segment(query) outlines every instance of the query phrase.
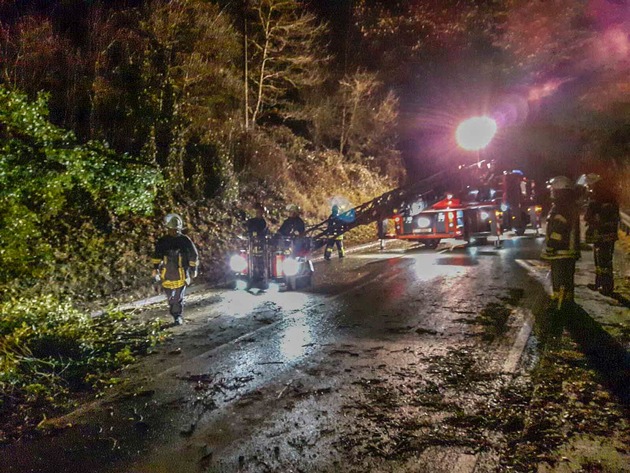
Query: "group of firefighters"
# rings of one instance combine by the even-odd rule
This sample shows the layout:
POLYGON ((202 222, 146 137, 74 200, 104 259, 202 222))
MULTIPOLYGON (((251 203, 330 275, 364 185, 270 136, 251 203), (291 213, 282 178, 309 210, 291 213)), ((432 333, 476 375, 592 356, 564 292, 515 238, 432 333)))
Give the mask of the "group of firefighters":
POLYGON ((595 268, 595 284, 587 284, 590 289, 611 297, 614 290, 613 263, 614 243, 618 239, 619 209, 613 186, 597 174, 589 174, 581 177, 577 184, 564 176, 555 177, 550 182, 552 205, 547 219, 546 238, 542 258, 550 262, 553 292, 552 299, 554 308, 561 310, 569 309, 574 304, 574 281, 575 265, 581 254, 580 237, 580 203, 586 200, 587 204, 584 219, 586 226, 585 241, 593 245, 595 268))
MULTIPOLYGON (((580 204, 588 196, 584 219, 587 226, 586 242, 593 245, 596 272, 594 284, 588 284, 589 288, 608 296, 612 295, 614 290, 613 265, 614 244, 618 237, 619 208, 612 186, 608 185, 598 174, 584 175, 577 184, 564 176, 555 177, 550 182, 552 205, 547 219, 546 238, 542 258, 550 262, 553 288, 552 302, 555 308, 563 310, 571 306, 574 300, 574 277, 576 261, 580 258, 580 204)), ((183 221, 178 214, 168 214, 165 218, 167 234, 157 240, 153 257, 153 276, 156 282, 160 282, 168 300, 169 308, 175 324, 183 324, 183 301, 186 288, 197 275, 199 260, 197 249, 189 237, 183 234, 183 221)), ((328 221, 327 240, 323 258, 329 261, 336 245, 339 258, 344 258, 343 234, 345 230, 337 205, 333 205, 328 221)), ((278 234, 285 237, 302 237, 306 229, 298 206, 293 205, 288 207, 290 215, 281 225, 278 234)), ((266 210, 263 204, 256 204, 256 216, 246 221, 246 229, 249 236, 268 236, 269 230, 265 218, 266 210)))
MULTIPOLYGON (((191 239, 182 233, 183 229, 183 220, 178 214, 167 214, 163 222, 167 229, 167 233, 156 241, 155 248, 152 260, 154 282, 160 283, 167 298, 171 315, 176 325, 183 325, 183 313, 184 297, 186 289, 198 273, 199 257, 197 249, 191 239)), ((330 260, 334 246, 337 245, 339 259, 344 257, 343 234, 345 230, 343 222, 339 217, 339 205, 333 205, 328 221, 328 238, 324 254, 325 260, 330 260)), ((284 220, 277 233, 278 236, 295 238, 304 236, 306 229, 305 223, 300 216, 300 208, 296 205, 291 205, 287 207, 290 216, 284 220)), ((265 217, 267 210, 263 204, 257 203, 255 207, 255 216, 245 221, 245 228, 249 237, 265 237, 270 233, 265 217)))

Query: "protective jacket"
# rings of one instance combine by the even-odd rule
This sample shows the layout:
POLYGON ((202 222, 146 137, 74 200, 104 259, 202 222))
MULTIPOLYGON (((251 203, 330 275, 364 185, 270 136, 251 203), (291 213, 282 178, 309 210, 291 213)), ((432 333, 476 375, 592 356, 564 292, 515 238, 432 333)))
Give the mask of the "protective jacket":
POLYGON ((552 206, 547 219, 546 238, 545 247, 542 254, 542 258, 547 260, 566 259, 572 259, 576 260, 580 258, 580 237, 578 208, 574 205, 555 203, 552 206))
POLYGON ((345 226, 344 223, 337 215, 331 214, 328 219, 327 229, 327 233, 330 238, 339 240, 343 240, 343 234, 345 230, 345 226))
POLYGON ((305 230, 305 224, 303 220, 298 216, 294 217, 290 217, 285 220, 278 231, 279 234, 286 237, 293 236, 300 236, 304 234, 305 230))
POLYGON ((619 211, 617 203, 613 201, 604 202, 595 200, 591 200, 588 205, 585 216, 585 221, 587 226, 586 233, 586 243, 596 243, 613 242, 618 239, 619 211))
POLYGON ((198 263, 198 253, 195 246, 188 236, 181 234, 176 235, 166 235, 158 239, 155 245, 155 249, 152 261, 155 270, 159 271, 163 287, 167 289, 176 289, 186 285, 191 273, 196 274, 198 263))
POLYGON ((250 236, 257 236, 259 237, 267 235, 268 231, 267 223, 265 219, 261 217, 255 217, 247 220, 247 231, 250 236))

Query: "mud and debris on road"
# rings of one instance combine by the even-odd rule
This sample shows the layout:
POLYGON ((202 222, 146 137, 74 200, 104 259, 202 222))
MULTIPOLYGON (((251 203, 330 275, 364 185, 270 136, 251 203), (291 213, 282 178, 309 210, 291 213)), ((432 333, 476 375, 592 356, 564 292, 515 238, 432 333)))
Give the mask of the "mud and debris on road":
MULTIPOLYGON (((589 349, 572 325, 552 337, 544 335, 545 273, 541 266, 516 264, 514 260, 535 261, 538 241, 525 238, 485 252, 458 250, 444 254, 415 249, 393 253, 367 253, 347 258, 332 270, 318 268, 314 287, 310 292, 255 295, 216 291, 188 309, 186 325, 170 329, 173 337, 128 371, 128 380, 103 398, 57 420, 60 429, 2 447, 1 472, 70 471, 77 465, 95 472, 262 472, 354 472, 627 471, 630 443, 627 406, 620 397, 623 364, 607 373, 602 353, 589 349), (442 261, 452 255, 451 265, 442 261)), ((584 312, 608 338, 609 347, 627 346, 628 309, 589 293, 578 279, 578 297, 582 297, 584 312), (613 319, 606 319, 607 308, 612 308, 613 319)), ((152 318, 164 311, 159 305, 136 314, 141 318, 152 318)))

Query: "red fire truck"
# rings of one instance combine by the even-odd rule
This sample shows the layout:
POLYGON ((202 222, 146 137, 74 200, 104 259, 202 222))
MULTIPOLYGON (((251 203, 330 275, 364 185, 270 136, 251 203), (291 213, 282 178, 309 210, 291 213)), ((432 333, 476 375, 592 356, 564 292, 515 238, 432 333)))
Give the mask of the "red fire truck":
POLYGON ((404 239, 420 241, 430 248, 435 248, 442 239, 450 239, 469 243, 480 241, 491 241, 498 246, 505 231, 513 231, 518 235, 523 235, 528 226, 539 232, 542 208, 535 204, 535 183, 529 180, 519 171, 507 171, 495 176, 488 167, 480 173, 471 173, 469 168, 466 176, 460 176, 460 192, 448 192, 438 198, 437 202, 428 205, 430 197, 426 196, 410 204, 403 205, 386 224, 388 229, 384 233, 384 238, 404 239))
MULTIPOLYGON (((437 247, 441 239, 453 239, 469 243, 480 239, 494 242, 498 246, 504 232, 511 230, 520 235, 529 225, 537 232, 540 227, 541 207, 535 204, 535 185, 519 171, 509 171, 497 173, 494 162, 482 161, 476 164, 450 167, 426 178, 389 191, 340 215, 345 222, 344 230, 348 231, 358 226, 377 222, 378 239, 405 239, 422 241, 427 247, 437 247)), ((330 237, 327 220, 306 229, 306 235, 312 241, 314 249, 321 248, 330 237)))

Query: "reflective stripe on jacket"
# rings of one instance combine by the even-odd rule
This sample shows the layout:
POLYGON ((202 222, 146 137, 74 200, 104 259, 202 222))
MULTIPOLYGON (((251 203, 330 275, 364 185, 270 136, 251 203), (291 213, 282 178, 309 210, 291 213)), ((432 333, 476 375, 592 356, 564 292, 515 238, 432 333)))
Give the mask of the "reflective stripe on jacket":
POLYGON ((565 259, 580 259, 579 218, 577 208, 569 205, 559 206, 554 203, 547 218, 546 239, 544 248, 541 257, 546 260, 565 259))
POLYGON ((180 234, 175 236, 169 235, 164 236, 158 239, 155 246, 155 251, 152 260, 155 269, 159 271, 162 282, 162 286, 168 289, 175 289, 185 285, 188 272, 197 268, 198 262, 198 253, 196 248, 190 238, 185 235, 180 234))

